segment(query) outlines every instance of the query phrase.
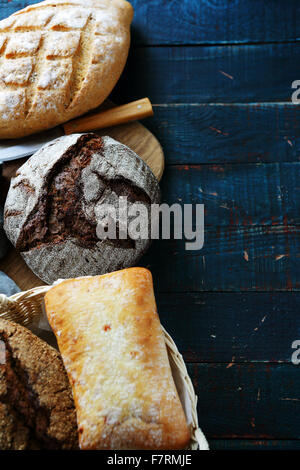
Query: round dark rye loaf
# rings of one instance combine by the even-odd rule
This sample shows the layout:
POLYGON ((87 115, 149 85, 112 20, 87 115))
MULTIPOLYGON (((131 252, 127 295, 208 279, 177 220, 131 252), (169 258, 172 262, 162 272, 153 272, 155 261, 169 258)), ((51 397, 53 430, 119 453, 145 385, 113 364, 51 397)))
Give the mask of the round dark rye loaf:
MULTIPOLYGON (((21 167, 12 181, 6 202, 4 227, 8 237, 21 253, 26 262, 36 275, 50 284, 60 278, 71 278, 81 276, 102 274, 134 265, 150 244, 150 239, 132 239, 127 232, 126 239, 104 240, 97 237, 96 228, 99 221, 99 210, 105 204, 113 205, 117 209, 120 195, 127 197, 128 206, 138 203, 150 208, 150 203, 158 203, 160 195, 159 184, 149 167, 131 149, 109 137, 98 137, 94 134, 72 134, 58 139, 48 144, 35 154, 21 167)), ((118 209, 116 224, 118 232, 118 213, 118 209)))
POLYGON ((0 319, 0 450, 49 449, 78 449, 78 443, 76 417, 71 389, 59 353, 24 327, 11 322, 0 319))

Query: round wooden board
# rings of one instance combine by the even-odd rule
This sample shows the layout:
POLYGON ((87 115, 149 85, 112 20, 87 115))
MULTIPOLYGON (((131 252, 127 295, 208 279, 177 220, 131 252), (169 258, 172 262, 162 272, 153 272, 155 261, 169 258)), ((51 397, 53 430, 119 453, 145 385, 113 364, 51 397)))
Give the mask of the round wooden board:
MULTIPOLYGON (((158 141, 151 132, 138 122, 134 122, 110 128, 97 132, 98 135, 108 135, 128 146, 138 154, 148 165, 152 170, 156 177, 160 180, 164 170, 164 156, 162 148, 158 141)), ((46 284, 35 276, 27 266, 23 259, 12 246, 5 257, 0 262, 0 270, 4 272, 15 281, 22 291, 24 291, 39 286, 46 284)), ((4 202, 9 186, 10 178, 14 175, 16 171, 27 159, 21 159, 5 164, 3 168, 3 180, 1 180, 0 194, 1 202, 4 202)))

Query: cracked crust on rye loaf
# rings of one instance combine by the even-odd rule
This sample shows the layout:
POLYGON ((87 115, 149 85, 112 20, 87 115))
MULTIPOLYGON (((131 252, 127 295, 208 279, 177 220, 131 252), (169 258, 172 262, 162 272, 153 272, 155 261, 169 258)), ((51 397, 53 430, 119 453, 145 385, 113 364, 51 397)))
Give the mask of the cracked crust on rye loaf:
POLYGON ((147 250, 151 242, 150 237, 146 238, 133 239, 128 231, 123 240, 117 233, 116 239, 99 239, 97 235, 97 227, 101 217, 101 209, 106 203, 116 209, 116 226, 119 232, 119 206, 120 196, 126 197, 128 209, 136 203, 141 204, 147 209, 148 227, 150 227, 151 212, 150 207, 151 203, 159 203, 160 195, 159 184, 149 167, 131 149, 109 137, 98 137, 91 133, 65 136, 48 144, 29 159, 18 171, 16 177, 12 179, 5 206, 5 219, 4 226, 7 236, 16 247, 34 273, 50 285, 59 278, 66 278, 101 274, 134 265, 147 250))

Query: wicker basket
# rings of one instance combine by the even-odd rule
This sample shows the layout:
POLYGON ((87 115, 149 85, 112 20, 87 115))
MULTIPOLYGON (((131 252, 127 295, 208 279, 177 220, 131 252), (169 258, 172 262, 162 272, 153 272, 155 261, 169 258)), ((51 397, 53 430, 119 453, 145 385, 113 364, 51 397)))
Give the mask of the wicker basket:
MULTIPOLYGON (((197 400, 191 380, 189 376, 183 359, 170 335, 163 329, 171 367, 175 383, 191 429, 191 441, 188 449, 193 450, 209 450, 207 441, 198 424, 197 409, 197 400)), ((31 289, 25 292, 18 293, 10 297, 0 294, 0 318, 14 321, 28 327, 36 322, 36 325, 43 316, 43 302, 44 296, 51 286, 44 286, 31 289)))

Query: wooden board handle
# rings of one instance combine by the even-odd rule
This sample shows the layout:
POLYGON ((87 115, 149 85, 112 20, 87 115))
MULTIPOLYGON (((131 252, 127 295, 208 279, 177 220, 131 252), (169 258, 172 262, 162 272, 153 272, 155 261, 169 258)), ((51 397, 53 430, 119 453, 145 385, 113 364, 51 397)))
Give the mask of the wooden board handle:
POLYGON ((118 106, 102 112, 98 114, 85 117, 70 121, 63 126, 66 135, 79 132, 85 132, 110 127, 151 116, 154 114, 150 100, 148 98, 144 98, 124 105, 118 106))

